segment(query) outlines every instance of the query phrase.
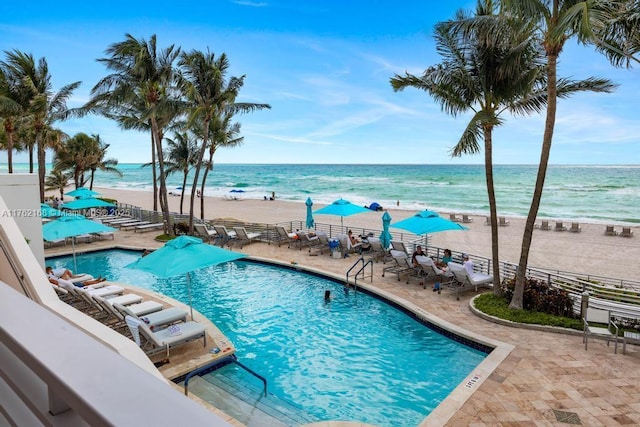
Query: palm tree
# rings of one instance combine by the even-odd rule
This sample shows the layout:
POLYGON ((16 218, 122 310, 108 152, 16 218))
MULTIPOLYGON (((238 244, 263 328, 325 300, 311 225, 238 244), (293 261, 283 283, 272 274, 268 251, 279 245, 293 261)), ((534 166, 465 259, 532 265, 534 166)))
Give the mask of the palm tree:
POLYGON ((414 87, 426 91, 439 103, 444 111, 454 116, 471 111, 472 116, 456 146, 451 151, 452 156, 458 157, 464 154, 476 154, 481 150, 479 140, 484 139, 484 152, 485 174, 489 202, 492 231, 492 255, 494 286, 494 294, 502 294, 500 283, 499 244, 497 210, 494 187, 492 158, 493 148, 493 129, 503 123, 500 115, 506 110, 514 114, 524 115, 542 111, 543 104, 543 58, 536 39, 531 36, 531 28, 523 25, 523 21, 496 14, 492 0, 479 1, 474 16, 462 11, 457 12, 455 19, 437 24, 435 28, 436 50, 445 58, 441 64, 428 68, 422 76, 415 76, 408 73, 404 76, 394 76, 390 83, 396 92, 407 87, 414 87), (471 25, 480 21, 488 21, 491 25, 471 25))
MULTIPOLYGON (((211 52, 204 53, 196 50, 187 53, 183 53, 179 62, 181 73, 179 77, 179 85, 188 103, 189 116, 187 125, 192 126, 195 122, 204 130, 202 144, 196 156, 196 163, 194 175, 193 188, 197 187, 199 180, 199 173, 202 168, 204 155, 210 140, 210 122, 227 110, 234 112, 247 112, 271 107, 267 104, 243 103, 235 102, 240 89, 243 85, 245 75, 239 78, 232 77, 227 81, 226 76, 229 66, 229 62, 225 53, 218 58, 211 52)), ((193 233, 193 216, 195 196, 195 192, 192 191, 190 199, 190 209, 189 230, 193 233)))
POLYGON ((24 112, 28 105, 25 92, 22 88, 21 84, 20 77, 14 73, 15 70, 10 67, 4 62, 0 61, 0 118, 2 121, 5 138, 5 148, 7 152, 8 173, 13 173, 13 162, 14 136, 18 122, 24 116, 24 112))
MULTIPOLYGON (((600 48, 607 49, 597 38, 594 29, 604 28, 615 12, 608 7, 615 2, 608 2, 565 0, 502 0, 505 11, 522 17, 535 25, 545 51, 547 62, 547 108, 540 160, 531 204, 525 224, 520 257, 513 296, 509 306, 515 309, 522 309, 526 272, 534 227, 542 195, 552 143, 556 117, 558 90, 557 63, 561 52, 567 40, 575 37, 580 43, 587 44, 599 43, 600 48)), ((592 78, 584 80, 579 90, 598 92, 610 92, 616 87, 609 80, 592 78)))
POLYGON ((99 149, 94 138, 84 133, 78 133, 64 143, 62 147, 57 150, 54 159, 54 168, 62 170, 70 170, 74 182, 75 188, 83 187, 88 180, 85 176, 85 172, 90 171, 98 154, 99 149))
POLYGON ((93 186, 95 173, 98 170, 108 173, 112 173, 120 177, 124 174, 117 168, 118 160, 114 158, 105 159, 106 153, 111 144, 104 143, 98 133, 90 136, 94 140, 95 146, 95 151, 89 161, 89 166, 91 173, 89 182, 90 182, 89 189, 93 190, 93 186))
POLYGON ((71 177, 70 173, 62 169, 54 167, 45 181, 46 189, 47 191, 56 190, 60 192, 60 200, 64 200, 64 191, 68 184, 71 177))
POLYGON ((166 184, 166 177, 162 144, 164 128, 168 125, 167 117, 173 117, 179 100, 175 99, 173 86, 175 76, 174 63, 181 50, 173 45, 158 51, 156 36, 152 36, 148 41, 144 39, 136 39, 127 33, 124 41, 110 45, 106 51, 108 57, 99 59, 112 73, 98 82, 92 90, 92 100, 87 104, 86 108, 108 116, 134 113, 133 119, 141 126, 149 126, 158 164, 159 178, 159 199, 165 225, 165 233, 169 233, 171 229, 166 184))
POLYGON ((600 27, 596 27, 595 31, 599 42, 596 42, 597 50, 604 54, 614 66, 631 68, 634 63, 637 65, 640 61, 640 2, 637 0, 624 0, 616 2, 613 9, 614 15, 609 19, 604 21, 600 27))
POLYGON ((40 200, 44 203, 45 179, 46 170, 45 157, 45 148, 44 133, 47 128, 51 128, 55 122, 65 120, 73 111, 67 108, 66 102, 81 82, 76 82, 62 87, 57 93, 53 93, 48 65, 45 58, 40 58, 37 63, 32 55, 15 50, 6 53, 7 59, 3 64, 11 74, 19 77, 22 85, 20 90, 24 90, 29 101, 28 114, 35 133, 35 143, 37 150, 38 173, 40 188, 40 200))
POLYGON ((165 160, 167 176, 173 173, 180 172, 183 174, 182 190, 180 201, 180 214, 183 214, 183 208, 184 194, 186 190, 187 177, 194 164, 196 148, 194 137, 188 132, 185 131, 181 132, 176 132, 173 139, 166 138, 168 151, 167 152, 167 159, 165 160))

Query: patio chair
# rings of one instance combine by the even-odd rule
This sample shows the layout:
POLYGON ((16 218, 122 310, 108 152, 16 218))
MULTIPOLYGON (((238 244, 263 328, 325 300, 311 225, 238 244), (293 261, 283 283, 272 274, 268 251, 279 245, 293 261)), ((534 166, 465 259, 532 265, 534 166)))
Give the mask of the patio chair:
POLYGON ((545 231, 551 230, 551 227, 548 220, 542 220, 540 225, 534 225, 534 228, 538 228, 545 231))
POLYGON ((423 288, 426 288, 426 280, 436 279, 442 280, 442 278, 453 278, 453 274, 450 272, 441 269, 437 267, 432 259, 426 256, 417 256, 416 260, 420 266, 423 277, 423 288))
POLYGON ((450 221, 456 222, 460 222, 461 220, 461 218, 456 214, 450 214, 449 217, 450 217, 450 221))
POLYGON ((129 311, 133 312, 137 316, 144 316, 161 310, 165 307, 162 304, 155 301, 144 301, 139 303, 126 306, 129 311))
POLYGON ((232 227, 236 235, 236 239, 232 240, 233 243, 239 245, 241 249, 244 244, 249 244, 255 241, 260 237, 260 233, 253 232, 249 232, 243 227, 232 227))
POLYGON ((377 262, 381 259, 385 264, 388 259, 390 255, 389 251, 383 247, 380 239, 375 237, 369 237, 368 241, 370 245, 370 251, 368 252, 369 258, 377 262))
POLYGON ((504 217, 499 217, 499 226, 508 226, 510 223, 511 222, 504 217))
POLYGON ((137 345, 150 356, 160 353, 165 352, 165 357, 169 358, 170 349, 183 345, 191 341, 203 338, 203 347, 206 347, 206 332, 204 326, 194 321, 186 322, 179 325, 174 325, 154 333, 145 322, 130 316, 126 316, 125 320, 137 345))
POLYGON ((232 241, 237 238, 236 231, 228 231, 226 227, 221 225, 214 225, 214 228, 218 236, 219 236, 218 241, 223 248, 225 245, 232 246, 232 241))
POLYGON ((473 288, 477 293, 478 287, 488 287, 493 285, 493 276, 482 273, 475 273, 471 276, 467 271, 463 265, 453 262, 448 262, 448 269, 453 275, 455 280, 447 286, 448 289, 456 293, 456 299, 459 300, 459 293, 473 288))
POLYGON ((617 236, 618 234, 613 225, 607 225, 605 229, 605 230, 604 234, 610 236, 617 236))
POLYGON ((130 316, 136 319, 144 321, 152 331, 162 326, 166 326, 177 323, 186 322, 188 313, 185 311, 175 307, 166 308, 149 314, 139 316, 137 315, 127 307, 116 303, 112 305, 113 308, 123 320, 128 316, 130 316))
POLYGON ((581 232, 581 228, 580 224, 576 222, 572 222, 571 226, 569 229, 570 232, 578 233, 581 232))
POLYGON ((352 244, 350 239, 349 239, 348 235, 344 234, 337 234, 336 237, 340 243, 340 247, 341 255, 344 258, 353 253, 360 253, 361 251, 362 243, 358 243, 354 245, 352 244))
POLYGON ((308 233, 299 232, 297 233, 298 239, 297 243, 301 251, 303 247, 308 248, 308 252, 311 252, 311 249, 320 246, 320 241, 318 236, 314 235, 313 236, 308 233))
POLYGON ((204 238, 209 242, 213 239, 217 237, 217 232, 213 229, 208 228, 206 224, 202 223, 194 223, 194 228, 198 235, 204 238))
POLYGON ((329 250, 329 238, 326 232, 318 232, 316 235, 318 239, 318 243, 312 248, 310 248, 309 255, 312 256, 316 256, 319 254, 324 254, 324 250, 329 250))
POLYGON ((277 242, 279 247, 285 241, 290 249, 292 244, 297 242, 298 237, 296 233, 290 232, 286 230, 283 226, 275 226, 277 234, 275 241, 277 242))
POLYGON ((148 224, 138 225, 134 227, 134 232, 138 233, 139 232, 145 232, 160 229, 164 227, 164 223, 163 222, 159 222, 157 223, 152 223, 148 224))
POLYGON ((409 283, 409 278, 413 275, 417 275, 419 268, 413 265, 409 256, 406 252, 404 252, 392 249, 390 252, 395 264, 391 266, 383 268, 382 277, 384 277, 386 273, 392 273, 397 275, 397 280, 400 281, 402 275, 408 275, 407 279, 407 283, 409 283))
POLYGON ((407 254, 409 254, 409 252, 404 243, 405 242, 400 241, 396 241, 392 240, 391 243, 391 248, 394 250, 405 252, 407 254))
POLYGON ((469 223, 473 222, 473 218, 470 218, 467 214, 463 214, 462 217, 462 222, 465 223, 469 223))
POLYGON ((566 231, 567 229, 567 227, 563 225, 563 222, 561 221, 556 221, 554 230, 557 231, 566 231))
POLYGON ((585 350, 587 350, 588 342, 589 337, 599 339, 603 339, 607 341, 607 346, 609 346, 610 341, 615 341, 615 348, 614 353, 617 354, 618 338, 618 326, 611 320, 611 311, 589 307, 588 307, 585 315, 583 318, 584 333, 583 337, 583 341, 585 345, 585 350))
POLYGON ((630 227, 623 227, 621 232, 620 235, 622 237, 633 237, 633 232, 630 227))

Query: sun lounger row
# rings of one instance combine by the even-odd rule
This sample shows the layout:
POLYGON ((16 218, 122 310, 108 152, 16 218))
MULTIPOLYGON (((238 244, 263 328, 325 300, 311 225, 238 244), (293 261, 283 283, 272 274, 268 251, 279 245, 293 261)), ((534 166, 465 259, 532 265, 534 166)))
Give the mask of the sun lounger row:
POLYGON ((144 301, 142 296, 132 293, 124 294, 124 290, 121 286, 105 284, 103 283, 82 288, 69 285, 53 286, 60 299, 98 321, 123 334, 130 337, 150 356, 164 352, 168 358, 170 348, 201 338, 206 347, 206 332, 204 326, 194 321, 187 321, 187 312, 177 308, 165 308, 161 303, 149 300, 144 301))
POLYGON ((449 219, 454 222, 458 222, 469 223, 473 222, 473 218, 469 217, 469 215, 465 214, 461 215, 463 216, 461 217, 456 214, 450 214, 450 218, 449 219))
POLYGON ((614 236, 629 237, 633 237, 633 232, 630 227, 622 227, 622 231, 619 233, 615 228, 613 225, 607 225, 604 233, 605 235, 614 236))

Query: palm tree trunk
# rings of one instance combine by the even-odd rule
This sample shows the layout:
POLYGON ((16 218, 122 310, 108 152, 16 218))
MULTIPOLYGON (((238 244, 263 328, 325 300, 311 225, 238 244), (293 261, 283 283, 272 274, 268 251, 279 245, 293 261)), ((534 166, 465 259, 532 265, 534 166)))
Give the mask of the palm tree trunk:
POLYGON ((214 151, 210 149, 210 154, 209 159, 204 172, 203 177, 201 184, 201 197, 200 204, 201 214, 200 216, 203 221, 204 219, 204 192, 209 171, 212 169, 213 165, 212 161, 214 153, 214 151))
POLYGON ((8 173, 11 174, 13 173, 13 162, 12 158, 13 150, 13 131, 14 129, 13 124, 13 120, 7 116, 5 119, 5 133, 7 136, 7 143, 6 150, 7 148, 7 153, 8 173))
POLYGON ((183 177, 183 181, 181 194, 180 203, 180 213, 182 216, 183 212, 183 208, 184 194, 186 190, 186 186, 188 171, 185 171, 183 177))
POLYGON ((44 141, 42 141, 42 136, 40 131, 36 136, 37 150, 38 172, 39 182, 39 186, 40 202, 44 204, 45 184, 44 186, 46 171, 46 165, 44 141))
POLYGON ((485 147, 485 173, 487 190, 488 194, 490 213, 492 252, 493 289, 496 296, 502 296, 500 273, 499 254, 499 239, 497 213, 497 206, 495 196, 492 161, 492 127, 483 127, 485 147))
POLYGON ((168 202, 166 186, 166 177, 164 171, 164 165, 162 145, 162 139, 155 119, 151 119, 152 131, 155 136, 156 153, 158 161, 160 182, 159 193, 160 203, 163 215, 164 229, 165 234, 171 234, 171 228, 168 202))
POLYGON ((204 135, 201 148, 198 154, 196 167, 195 168, 192 190, 190 197, 189 225, 189 233, 193 233, 193 219, 194 215, 195 189, 197 189, 199 180, 199 173, 202 167, 203 160, 204 154, 208 144, 208 132, 210 120, 209 118, 205 118, 203 125, 204 135))
POLYGON ((516 275, 516 280, 513 297, 509 305, 510 308, 519 309, 523 309, 523 298, 529 254, 532 241, 534 226, 538 211, 542 195, 551 149, 556 116, 557 104, 557 53, 551 53, 547 55, 548 61, 547 113, 546 117, 540 161, 531 206, 526 220, 522 243, 521 252, 518 268, 516 275))
POLYGON ((34 148, 33 145, 30 145, 29 148, 29 169, 31 174, 33 174, 34 164, 34 151, 33 153, 34 148))
POLYGON ((151 166, 152 166, 153 193, 153 210, 156 211, 158 210, 158 191, 156 171, 156 151, 153 132, 152 131, 151 138, 151 144, 152 162, 151 166))
POLYGON ((90 185, 89 189, 92 190, 93 188, 94 178, 95 172, 96 170, 92 168, 91 170, 90 181, 90 185))

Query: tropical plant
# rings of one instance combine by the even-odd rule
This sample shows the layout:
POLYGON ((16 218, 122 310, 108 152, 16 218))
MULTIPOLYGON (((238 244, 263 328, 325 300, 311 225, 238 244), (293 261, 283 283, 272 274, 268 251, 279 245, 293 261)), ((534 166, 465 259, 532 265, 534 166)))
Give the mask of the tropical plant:
POLYGON ((93 190, 94 177, 97 170, 107 173, 112 173, 122 178, 122 172, 117 168, 118 160, 114 158, 105 158, 107 151, 111 144, 104 143, 98 133, 91 136, 95 144, 94 152, 88 162, 91 174, 89 179, 90 184, 89 188, 93 190))
MULTIPOLYGON (((505 13, 519 16, 535 25, 547 58, 547 104, 545 124, 540 159, 531 205, 526 220, 513 297, 510 304, 511 308, 522 309, 524 288, 526 280, 526 274, 534 227, 541 200, 553 138, 556 116, 559 81, 557 75, 557 65, 560 54, 567 41, 573 38, 584 44, 598 44, 599 49, 610 50, 597 37, 594 29, 606 27, 608 22, 615 16, 615 9, 610 8, 616 1, 536 0, 502 0, 505 13)), ((608 79, 590 78, 575 86, 575 91, 611 92, 615 87, 608 79)))
POLYGON ((499 116, 506 111, 520 116, 541 111, 544 104, 544 62, 538 41, 532 36, 531 29, 520 20, 496 13, 496 8, 491 0, 478 1, 475 16, 463 11, 457 11, 454 20, 438 23, 435 28, 436 49, 443 58, 443 63, 428 68, 420 77, 407 73, 403 76, 395 75, 390 81, 395 92, 408 87, 414 87, 425 91, 435 99, 446 113, 456 116, 471 111, 472 115, 458 142, 450 152, 453 157, 477 153, 481 150, 480 139, 484 140, 484 154, 485 174, 490 211, 494 289, 495 294, 501 294, 497 208, 493 176, 493 129, 504 122, 499 116), (473 24, 481 21, 486 23, 482 25, 473 24))
MULTIPOLYGON (((179 76, 179 86, 187 101, 188 126, 195 125, 204 130, 199 151, 196 156, 196 164, 194 173, 193 188, 197 188, 200 172, 203 166, 203 160, 205 152, 211 140, 210 127, 211 121, 222 115, 224 111, 237 112, 247 112, 271 107, 267 104, 243 103, 236 103, 236 98, 244 82, 245 75, 239 78, 232 77, 227 81, 226 77, 229 67, 229 62, 225 53, 216 58, 214 54, 207 51, 206 53, 194 50, 190 52, 182 54, 179 63, 181 72, 179 76)), ((189 230, 193 233, 193 219, 195 194, 193 190, 190 197, 189 230)))
POLYGON ((14 137, 18 124, 23 117, 25 111, 28 106, 28 100, 21 84, 20 76, 15 74, 14 69, 4 62, 0 60, 0 117, 4 134, 4 143, 3 145, 7 152, 8 173, 13 173, 13 163, 14 137))
POLYGON ((84 133, 78 133, 64 143, 57 151, 54 157, 54 169, 67 170, 71 172, 75 188, 83 187, 89 179, 85 177, 85 172, 90 171, 93 162, 97 155, 98 148, 95 139, 84 133))
POLYGON ((180 172, 183 174, 182 189, 180 200, 180 214, 183 214, 183 204, 188 175, 194 164, 196 148, 194 137, 188 132, 185 131, 181 132, 176 132, 173 139, 169 138, 164 139, 167 143, 167 147, 165 163, 166 167, 165 171, 168 176, 174 173, 180 172))
POLYGON ((6 61, 2 62, 6 72, 16 77, 21 83, 20 91, 24 93, 28 102, 27 114, 35 135, 35 143, 37 151, 38 172, 41 202, 44 202, 45 180, 46 169, 45 158, 45 132, 47 128, 52 128, 55 122, 64 120, 72 114, 72 110, 68 109, 66 103, 68 99, 81 82, 76 82, 63 86, 56 94, 52 90, 51 77, 46 59, 41 57, 37 63, 32 55, 15 50, 6 53, 6 61))
POLYGON ((87 111, 94 111, 109 117, 130 117, 129 126, 148 127, 151 132, 151 140, 155 147, 155 159, 158 163, 159 179, 159 199, 165 225, 165 234, 171 231, 162 142, 164 130, 176 112, 177 99, 175 95, 174 85, 175 75, 174 63, 181 50, 173 45, 161 50, 157 49, 157 40, 155 34, 148 40, 135 38, 127 33, 124 41, 112 44, 106 50, 108 57, 99 59, 112 73, 100 80, 91 91, 92 99, 85 107, 87 111))
POLYGON ((48 191, 60 191, 60 200, 64 200, 64 191, 68 184, 71 177, 71 173, 62 169, 54 167, 50 173, 47 177, 45 181, 45 189, 48 191))

